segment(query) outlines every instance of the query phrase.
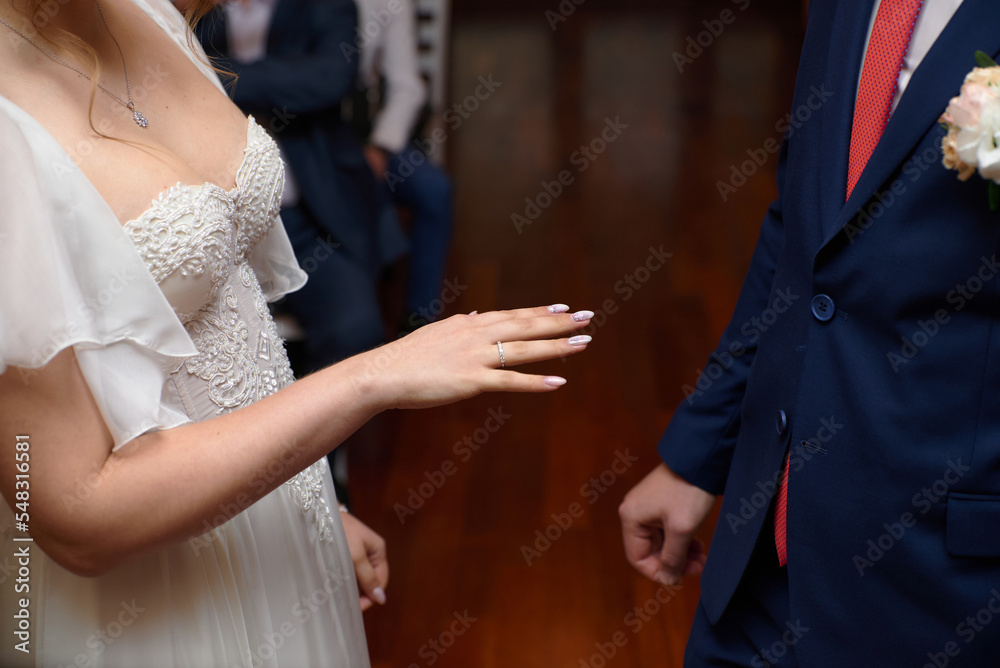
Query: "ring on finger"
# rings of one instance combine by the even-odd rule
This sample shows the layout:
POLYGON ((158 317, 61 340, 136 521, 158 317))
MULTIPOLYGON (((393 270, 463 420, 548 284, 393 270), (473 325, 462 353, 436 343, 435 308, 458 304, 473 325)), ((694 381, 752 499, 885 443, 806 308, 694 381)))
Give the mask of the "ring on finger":
POLYGON ((497 341, 497 346, 500 362, 500 367, 505 369, 505 356, 502 342, 497 341))

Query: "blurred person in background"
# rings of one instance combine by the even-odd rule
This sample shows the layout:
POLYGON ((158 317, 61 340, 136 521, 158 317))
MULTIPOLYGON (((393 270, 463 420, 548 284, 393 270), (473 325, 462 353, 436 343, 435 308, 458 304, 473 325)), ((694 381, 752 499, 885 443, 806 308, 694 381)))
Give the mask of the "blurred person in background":
MULTIPOLYGON (((449 176, 428 157, 412 140, 421 131, 423 111, 427 109, 425 86, 419 71, 415 8, 411 0, 357 0, 360 28, 356 44, 360 49, 359 83, 362 89, 353 110, 353 122, 365 142, 365 156, 373 172, 384 184, 393 202, 410 213, 410 254, 403 331, 409 331, 434 320, 440 315, 441 293, 453 222, 452 187, 449 176)), ((346 48, 346 57, 351 58, 356 52, 346 48)))
POLYGON ((343 45, 354 43, 357 14, 353 0, 247 0, 216 7, 199 25, 198 35, 206 51, 219 67, 237 75, 228 85, 233 101, 245 111, 254 115, 276 140, 289 170, 280 212, 299 261, 309 275, 307 285, 281 302, 281 309, 292 314, 305 333, 306 356, 296 370, 300 376, 382 343, 385 337, 377 284, 381 268, 405 252, 405 242, 382 188, 374 181, 361 147, 341 113, 342 100, 356 89, 358 60, 344 57, 343 45))
MULTIPOLYGON (((228 85, 234 102, 243 110, 254 115, 275 138, 289 168, 280 212, 300 265, 310 275, 305 287, 282 300, 276 310, 290 315, 303 332, 302 355, 296 345, 290 356, 298 377, 383 343, 386 336, 378 288, 381 268, 404 254, 407 245, 387 192, 368 167, 360 142, 342 117, 342 103, 356 88, 358 59, 344 57, 344 47, 355 43, 356 8, 352 0, 245 0, 216 7, 199 25, 199 38, 218 66, 237 75, 228 85)), ((348 444, 331 453, 330 461, 339 497, 348 505, 348 444)), ((370 426, 351 438, 352 443, 364 438, 370 426)))

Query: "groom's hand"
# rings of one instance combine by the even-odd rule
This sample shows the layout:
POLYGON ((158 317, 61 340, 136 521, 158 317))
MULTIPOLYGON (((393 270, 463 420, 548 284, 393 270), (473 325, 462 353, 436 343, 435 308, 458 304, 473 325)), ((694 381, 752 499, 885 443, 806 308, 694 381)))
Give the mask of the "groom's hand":
POLYGON ((703 544, 692 537, 713 507, 716 497, 684 480, 671 471, 665 464, 660 464, 627 494, 619 509, 625 550, 628 561, 643 575, 662 584, 677 585, 684 576, 697 574, 701 572, 707 557, 703 544))

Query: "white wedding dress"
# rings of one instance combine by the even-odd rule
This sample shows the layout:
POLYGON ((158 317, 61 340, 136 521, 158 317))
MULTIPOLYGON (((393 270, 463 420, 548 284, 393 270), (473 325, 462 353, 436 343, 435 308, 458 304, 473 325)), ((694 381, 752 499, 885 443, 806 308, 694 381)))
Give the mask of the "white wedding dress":
MULTIPOLYGON (((12 366, 37 369, 69 345, 73 347, 83 374, 118 448, 142 432, 204 420, 248 405, 294 381, 285 352, 268 312, 267 301, 301 286, 305 281, 277 215, 284 172, 274 141, 248 118, 247 143, 234 190, 212 185, 179 185, 162 194, 145 213, 123 227, 66 152, 30 115, 0 96, 0 374, 12 366)), ((354 573, 326 462, 324 458, 248 508, 220 508, 218 514, 231 519, 208 533, 146 556, 95 579, 75 576, 58 566, 16 530, 12 508, 0 502, 0 666, 162 668, 364 668, 369 665, 354 573), (27 596, 31 653, 18 652, 14 613, 27 596), (30 592, 14 586, 24 576, 14 552, 27 546, 30 592)), ((216 83, 218 78, 188 48, 184 21, 167 0, 135 0, 216 83)), ((63 496, 68 509, 83 501, 99 480, 94 477, 63 496)), ((248 490, 268 483, 281 471, 265 469, 247 481, 248 490)), ((31 448, 72 448, 72 443, 31 442, 31 448)))

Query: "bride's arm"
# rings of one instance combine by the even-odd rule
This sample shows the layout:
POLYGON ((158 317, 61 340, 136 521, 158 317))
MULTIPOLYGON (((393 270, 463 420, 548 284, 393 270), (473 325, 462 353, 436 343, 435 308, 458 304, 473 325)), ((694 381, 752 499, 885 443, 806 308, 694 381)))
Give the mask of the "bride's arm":
POLYGON ((571 345, 564 336, 588 323, 543 308, 450 317, 387 345, 352 358, 304 378, 253 405, 210 420, 142 435, 112 453, 112 441, 70 348, 62 352, 41 370, 22 373, 11 367, 0 378, 0 489, 11 508, 15 507, 16 442, 19 434, 30 438, 30 532, 39 547, 66 569, 81 575, 96 576, 141 553, 188 539, 224 522, 327 453, 378 412, 397 407, 419 408, 449 403, 487 391, 541 392, 556 389, 562 380, 499 370, 496 341, 503 340, 507 365, 555 358, 583 350, 587 344, 571 345))

